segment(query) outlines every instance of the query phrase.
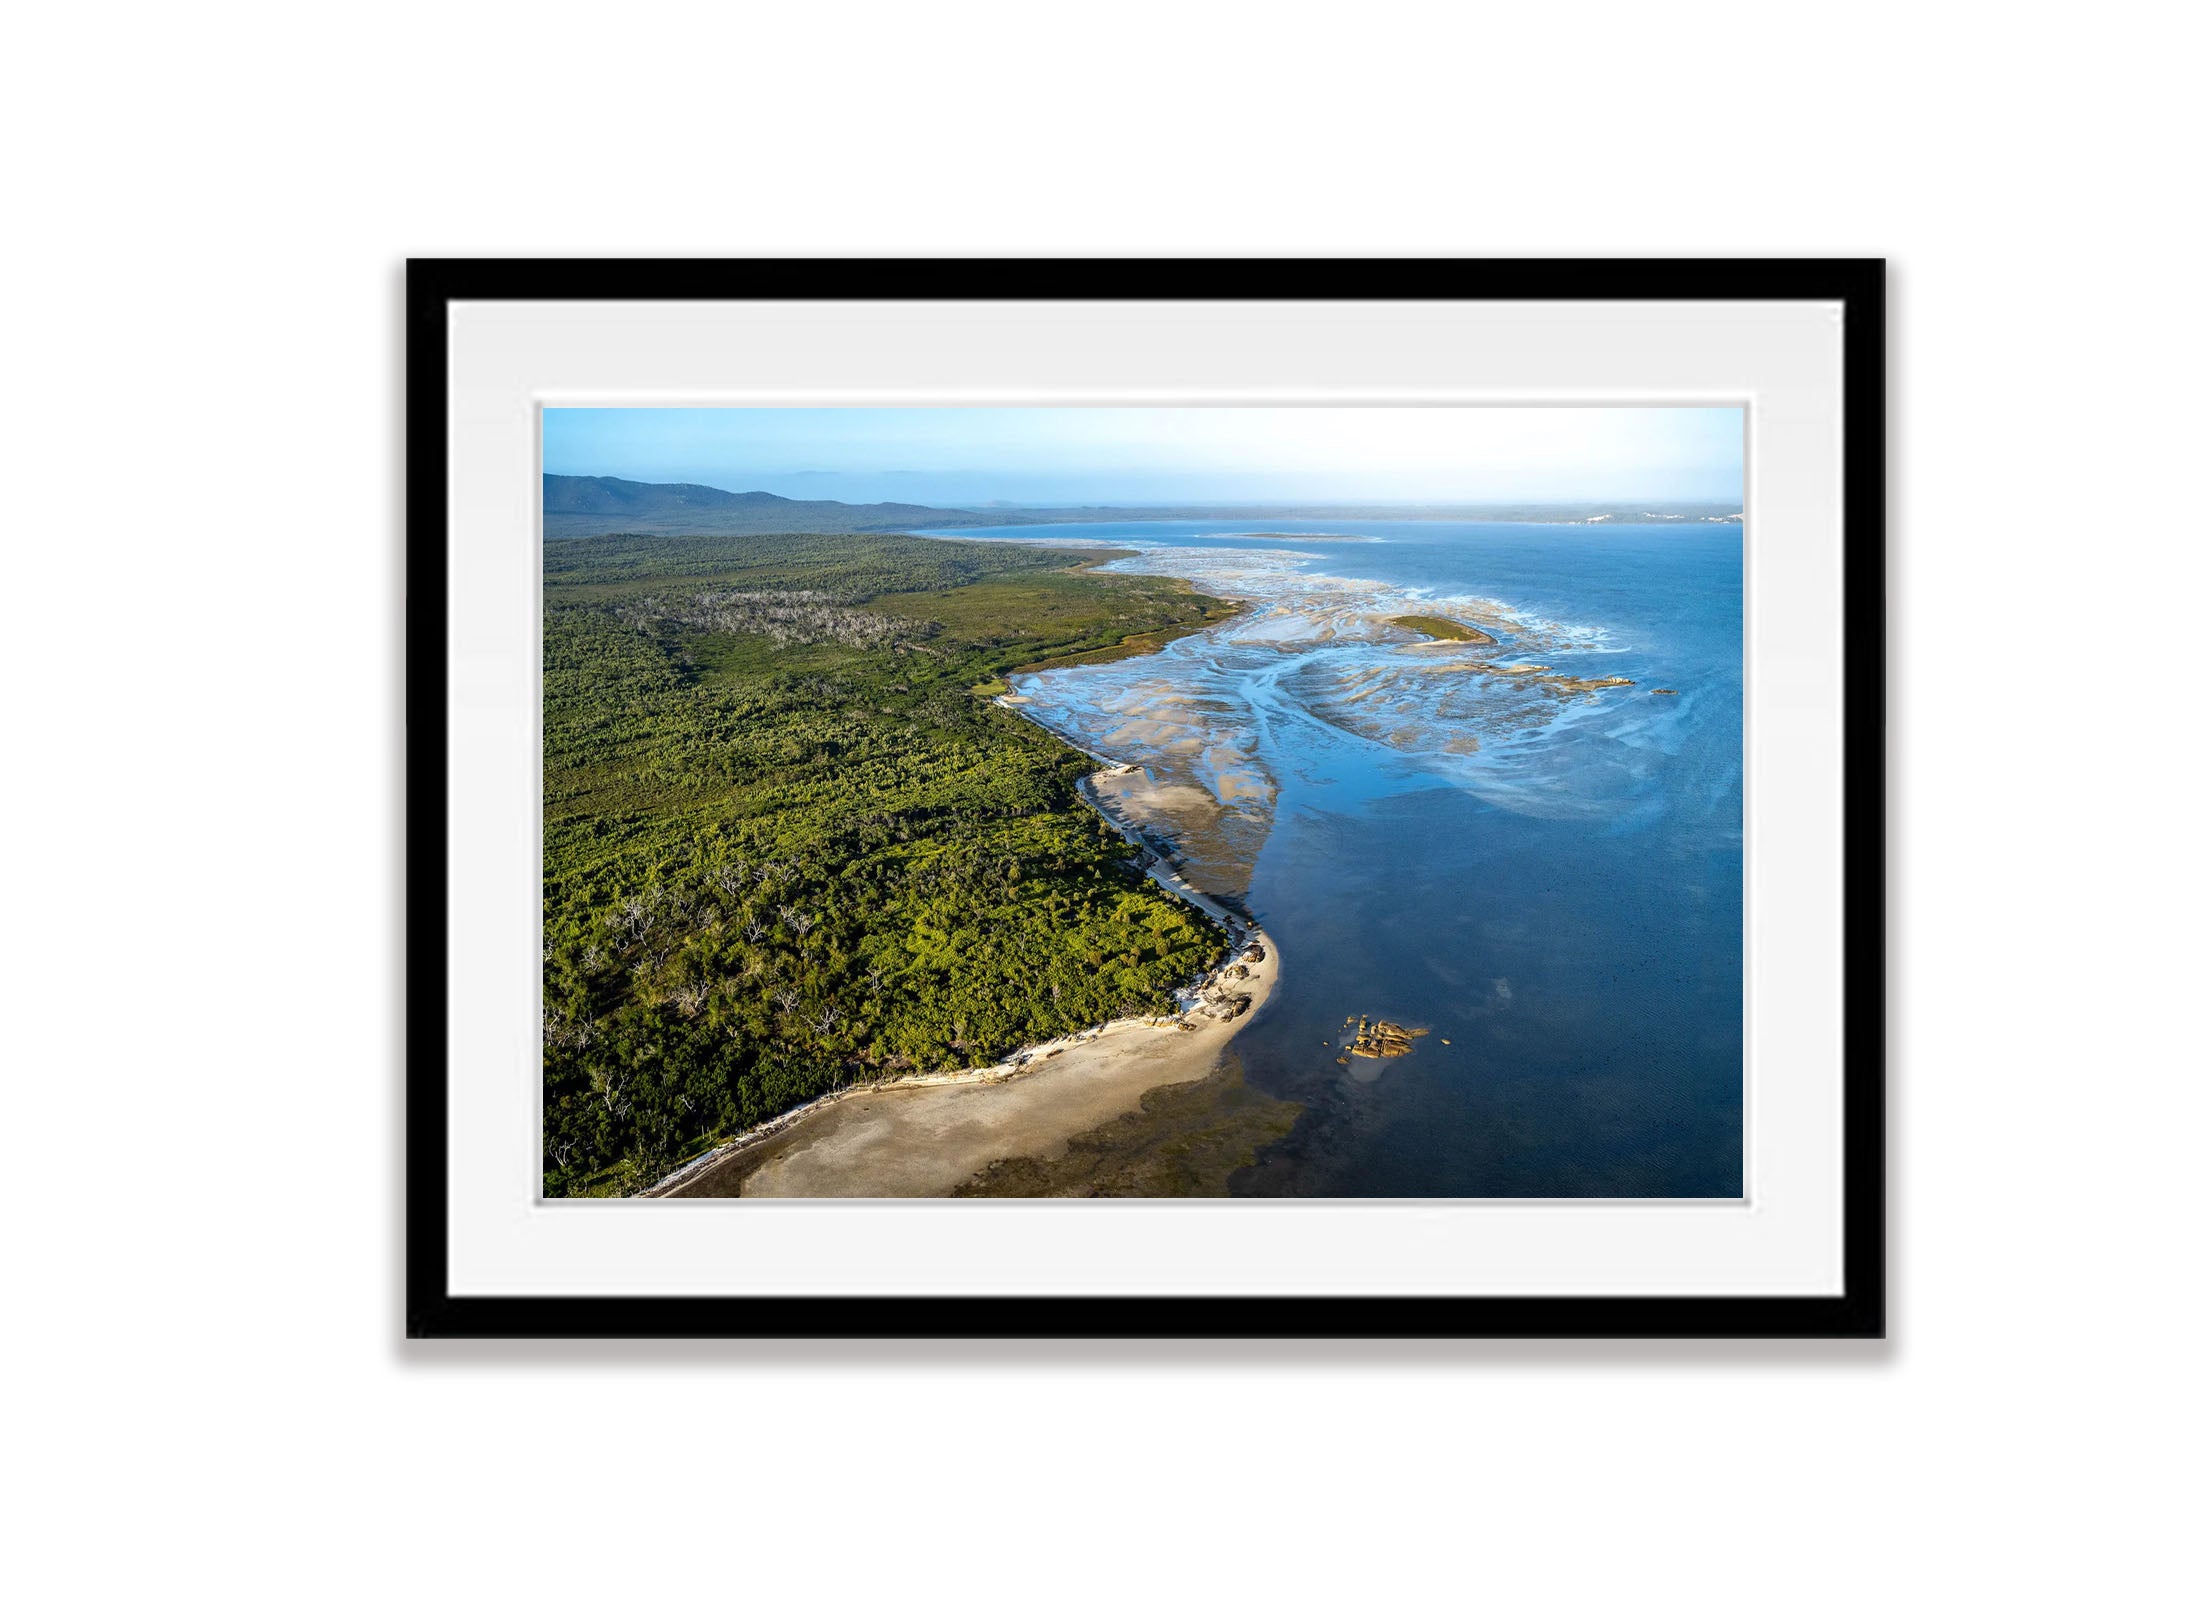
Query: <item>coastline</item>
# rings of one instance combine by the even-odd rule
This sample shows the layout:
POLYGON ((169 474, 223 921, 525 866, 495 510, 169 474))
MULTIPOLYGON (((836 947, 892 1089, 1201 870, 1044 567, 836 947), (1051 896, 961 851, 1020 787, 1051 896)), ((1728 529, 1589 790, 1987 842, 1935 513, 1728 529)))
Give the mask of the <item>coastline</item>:
MULTIPOLYGON (((1142 770, 1081 745, 1026 712, 1027 698, 1013 690, 987 700, 1100 767, 1076 783, 1078 797, 1136 852, 1141 871, 1166 893, 1194 907, 1222 928, 1228 945, 1220 962, 1177 993, 1178 1011, 1166 1018, 1126 1018, 1021 1047, 995 1064, 847 1086, 796 1107, 700 1155, 639 1194, 638 1198, 914 1198, 947 1196, 999 1165, 1048 1161, 1063 1154, 1072 1139, 1137 1112, 1149 1091, 1209 1078, 1221 1067, 1228 1042, 1255 1016, 1279 979, 1281 956, 1259 925, 1186 881, 1168 851, 1108 805, 1098 785, 1142 770)), ((1156 653, 1169 637, 1140 635, 1128 654, 1156 653)), ((1232 610, 1202 627, 1242 616, 1251 598, 1225 595, 1232 610)))
MULTIPOLYGON (((1258 1012, 1280 978, 1281 954, 1257 923, 1220 905, 1180 877, 1161 850, 1099 802, 1087 777, 1077 782, 1079 797, 1141 855, 1144 875, 1222 926, 1230 945, 1220 963, 1178 993, 1178 1010, 1167 1018, 1122 1018, 1022 1047, 995 1064, 940 1073, 917 1073, 843 1088, 798 1106, 708 1151, 641 1192, 636 1198, 909 1198, 946 1196, 999 1162, 1048 1160, 1063 1153, 1072 1138, 1136 1111, 1149 1090, 1206 1078, 1221 1065, 1226 1045, 1258 1012)), ((1110 777, 1138 770, 1079 749, 1110 777)), ((1027 721, 1065 744, 1061 735, 1028 717, 1027 721)))

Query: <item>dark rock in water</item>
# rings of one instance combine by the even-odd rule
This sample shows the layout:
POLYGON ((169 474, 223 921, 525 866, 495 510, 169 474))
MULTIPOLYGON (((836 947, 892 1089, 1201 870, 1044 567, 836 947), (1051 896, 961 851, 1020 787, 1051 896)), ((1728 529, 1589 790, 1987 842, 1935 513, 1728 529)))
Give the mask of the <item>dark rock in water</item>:
POLYGON ((1413 1040, 1425 1036, 1430 1030, 1423 1028, 1409 1028, 1387 1021, 1379 1021, 1370 1016, 1361 1021, 1353 1041, 1348 1047, 1350 1054, 1368 1058, 1385 1058, 1411 1054, 1413 1040))

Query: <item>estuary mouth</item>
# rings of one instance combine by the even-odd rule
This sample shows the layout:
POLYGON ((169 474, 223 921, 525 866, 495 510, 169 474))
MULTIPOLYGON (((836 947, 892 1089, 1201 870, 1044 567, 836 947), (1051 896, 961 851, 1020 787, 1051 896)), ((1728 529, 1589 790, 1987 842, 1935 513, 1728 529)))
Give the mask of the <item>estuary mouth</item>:
POLYGON ((1201 590, 1249 603, 1246 614, 1223 627, 1177 640, 1156 655, 1028 674, 1016 679, 1017 701, 1035 720, 1128 769, 1095 780, 1095 796, 1140 833, 1163 840, 1190 875, 1235 899, 1247 893, 1283 788, 1297 780, 1336 792, 1355 764, 1398 762, 1487 794, 1499 804, 1592 808, 1611 783, 1522 784, 1519 760, 1526 748, 1637 685, 1619 673, 1589 667, 1617 649, 1603 628, 1537 616, 1494 597, 1438 594, 1376 580, 1327 575, 1318 552, 1161 548, 1142 550, 1110 564, 1109 570, 1180 578, 1201 590))

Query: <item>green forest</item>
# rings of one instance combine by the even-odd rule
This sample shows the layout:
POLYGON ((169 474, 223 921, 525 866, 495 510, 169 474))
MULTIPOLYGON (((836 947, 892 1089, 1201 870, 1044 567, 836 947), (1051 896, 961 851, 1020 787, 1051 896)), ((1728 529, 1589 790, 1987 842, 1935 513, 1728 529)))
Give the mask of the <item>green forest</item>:
POLYGON ((1226 616, 1231 607, 1173 580, 1089 571, 1109 553, 893 536, 792 534, 737 537, 608 535, 544 545, 544 1192, 550 1196, 631 1194, 720 1140, 832 1089, 868 1077, 991 1062, 1017 1046, 1119 1017, 1168 1010, 1172 993, 1222 955, 1221 931, 1137 872, 1128 848, 1074 792, 1088 759, 989 700, 1016 670, 1145 650, 1226 616))

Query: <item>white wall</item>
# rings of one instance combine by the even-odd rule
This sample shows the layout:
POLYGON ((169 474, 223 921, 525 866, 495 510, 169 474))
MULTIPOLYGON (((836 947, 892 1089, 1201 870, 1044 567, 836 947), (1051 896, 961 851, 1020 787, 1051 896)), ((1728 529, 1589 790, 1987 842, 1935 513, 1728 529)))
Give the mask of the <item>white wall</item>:
POLYGON ((2104 3, 2033 26, 2015 11, 1853 6, 795 6, 42 7, 11 19, 7 81, 7 555, 10 1068, 9 1563, 37 1594, 215 1581, 234 1592, 924 1592, 1723 1593, 2162 1592, 2191 1493, 2187 1161, 2194 1134, 2189 736, 2193 406, 2187 91, 2160 7, 2104 3), (1895 1338, 1887 1348, 403 1349, 395 1337, 393 908, 399 262, 407 253, 754 253, 1886 254, 1894 258, 1898 835, 1895 1338))

